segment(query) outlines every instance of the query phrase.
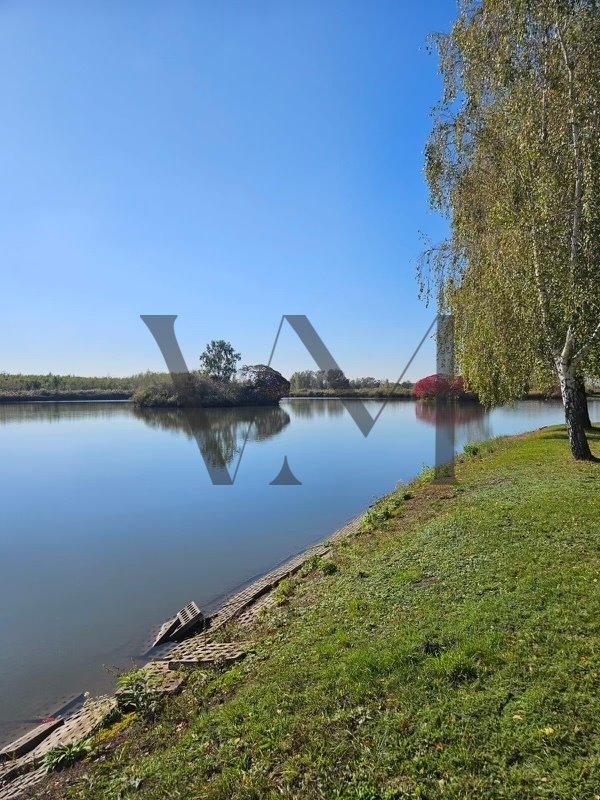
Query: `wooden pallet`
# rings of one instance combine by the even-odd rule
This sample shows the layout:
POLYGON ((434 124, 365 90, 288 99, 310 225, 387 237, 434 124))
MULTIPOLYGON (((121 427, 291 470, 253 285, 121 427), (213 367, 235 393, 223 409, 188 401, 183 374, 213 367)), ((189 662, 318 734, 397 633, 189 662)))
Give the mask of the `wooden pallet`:
POLYGON ((240 659, 246 654, 247 648, 243 645, 236 643, 229 643, 213 642, 202 636, 197 636, 185 641, 176 647, 169 655, 167 662, 170 670, 192 666, 204 666, 231 663, 240 659))

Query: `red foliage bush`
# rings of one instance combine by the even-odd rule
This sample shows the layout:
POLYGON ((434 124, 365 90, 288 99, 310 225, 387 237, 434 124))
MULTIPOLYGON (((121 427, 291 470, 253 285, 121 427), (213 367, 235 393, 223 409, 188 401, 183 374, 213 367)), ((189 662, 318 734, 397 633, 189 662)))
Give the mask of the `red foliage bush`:
POLYGON ((260 396, 269 398, 274 401, 278 402, 281 398, 289 395, 290 387, 289 381, 282 376, 279 372, 268 366, 260 364, 245 366, 240 370, 243 382, 256 393, 260 396))
POLYGON ((454 377, 446 374, 434 374, 418 380, 413 389, 413 394, 417 399, 464 395, 465 391, 463 378, 459 376, 454 377))

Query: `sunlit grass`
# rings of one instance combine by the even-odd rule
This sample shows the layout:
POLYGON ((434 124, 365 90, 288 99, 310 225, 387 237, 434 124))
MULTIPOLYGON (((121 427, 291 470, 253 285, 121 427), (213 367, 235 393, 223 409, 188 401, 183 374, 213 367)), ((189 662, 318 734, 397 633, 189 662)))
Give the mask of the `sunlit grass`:
MULTIPOLYGON (((600 465, 571 461, 562 429, 554 428, 526 437, 480 445, 458 461, 456 486, 434 486, 425 477, 380 503, 358 536, 338 543, 328 568, 316 563, 278 590, 278 604, 268 611, 253 634, 254 654, 222 674, 195 672, 182 696, 171 700, 154 726, 138 723, 128 730, 118 748, 92 766, 88 778, 67 790, 70 798, 113 798, 116 785, 135 776, 135 798, 234 798, 345 798, 349 800, 391 800, 395 798, 565 798, 595 798, 600 790, 600 465)), ((592 447, 600 456, 600 435, 595 434, 592 447)), ((230 635, 248 641, 248 632, 232 631, 230 635)))

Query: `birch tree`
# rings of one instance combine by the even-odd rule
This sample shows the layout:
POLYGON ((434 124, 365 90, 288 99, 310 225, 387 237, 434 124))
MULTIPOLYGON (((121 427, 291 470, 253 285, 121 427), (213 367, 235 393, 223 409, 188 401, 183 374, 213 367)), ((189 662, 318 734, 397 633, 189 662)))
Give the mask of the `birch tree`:
POLYGON ((426 173, 433 207, 449 216, 450 238, 425 253, 420 270, 421 284, 434 287, 441 309, 454 313, 458 362, 468 383, 488 405, 519 397, 534 375, 554 375, 560 384, 571 451, 576 459, 592 459, 581 416, 580 377, 591 364, 598 364, 600 337, 600 0, 460 0, 458 17, 450 34, 435 36, 445 90, 434 112, 434 122, 426 150, 426 173))

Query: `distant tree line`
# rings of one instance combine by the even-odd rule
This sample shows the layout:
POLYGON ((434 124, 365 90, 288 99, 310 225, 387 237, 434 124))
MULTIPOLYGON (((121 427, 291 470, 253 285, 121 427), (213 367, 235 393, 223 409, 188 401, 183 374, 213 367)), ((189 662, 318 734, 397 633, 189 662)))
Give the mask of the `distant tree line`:
MULTIPOLYGON (((310 390, 353 390, 382 389, 389 391, 394 384, 386 379, 377 379, 373 377, 363 377, 348 379, 341 370, 316 371, 312 370, 304 370, 293 373, 290 379, 290 392, 294 392, 310 390)), ((399 386, 404 389, 410 389, 414 385, 409 381, 404 381, 399 386)))
POLYGON ((60 375, 49 373, 44 375, 32 374, 16 374, 0 373, 0 403, 32 401, 71 400, 127 400, 138 390, 168 376, 160 373, 147 372, 127 377, 60 375))
POLYGON ((43 390, 50 392, 66 392, 90 390, 113 390, 131 392, 140 387, 148 384, 161 377, 165 377, 164 373, 146 372, 126 377, 99 376, 94 377, 70 375, 60 375, 49 373, 45 375, 33 374, 16 374, 0 373, 0 392, 33 392, 43 390))

